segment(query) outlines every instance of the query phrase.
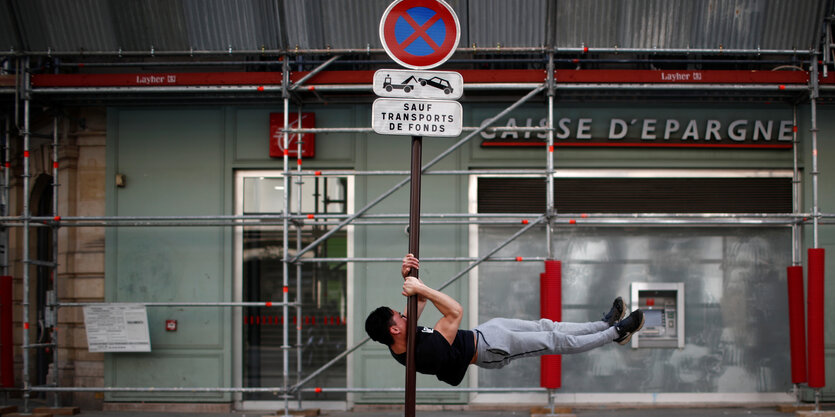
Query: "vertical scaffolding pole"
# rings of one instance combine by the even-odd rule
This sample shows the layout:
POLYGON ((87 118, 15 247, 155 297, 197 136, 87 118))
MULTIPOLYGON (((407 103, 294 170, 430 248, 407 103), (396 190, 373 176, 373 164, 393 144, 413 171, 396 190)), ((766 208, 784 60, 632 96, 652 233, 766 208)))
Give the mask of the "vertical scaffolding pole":
MULTIPOLYGON (((296 262, 296 315, 297 319, 296 332, 297 341, 296 346, 297 374, 296 385, 301 380, 302 370, 302 322, 300 318, 302 317, 302 303, 303 299, 302 286, 302 263, 296 262)), ((296 178, 297 190, 297 208, 298 214, 302 214, 302 190, 304 178, 300 175, 296 178)), ((302 159, 302 134, 297 134, 297 173, 301 173, 302 159)), ((296 252, 300 251, 302 246, 302 224, 297 224, 296 231, 296 252)), ((302 410, 302 395, 300 390, 297 391, 298 409, 302 410)), ((297 119, 299 128, 302 128, 302 109, 300 105, 297 119)))
MULTIPOLYGON (((55 387, 59 386, 59 374, 57 341, 58 323, 58 237, 59 231, 58 194, 59 190, 58 175, 59 162, 58 155, 58 146, 59 140, 58 133, 59 117, 55 116, 53 120, 52 168, 53 178, 52 185, 53 189, 52 204, 52 215, 56 222, 52 229, 52 263, 51 274, 52 284, 51 297, 48 297, 47 303, 48 313, 52 318, 51 322, 52 326, 52 332, 50 340, 53 345, 52 350, 53 356, 52 367, 53 383, 55 387)), ((53 405, 56 409, 60 406, 59 393, 55 391, 53 399, 53 405)))
MULTIPOLYGON (((9 258, 10 242, 8 228, 2 227, 2 241, 3 249, 0 257, 3 290, 7 292, 0 302, 5 303, 2 307, 1 314, 3 322, 0 326, 6 325, 0 335, 0 365, 2 376, 0 387, 14 387, 14 363, 13 354, 14 344, 13 337, 13 301, 13 279, 9 274, 9 258)), ((2 193, 0 197, 2 201, 0 205, 0 215, 7 217, 9 212, 9 172, 10 168, 9 159, 11 120, 7 115, 4 119, 2 151, 3 157, 2 193)), ((4 390, 3 400, 8 401, 8 392, 4 390)))
MULTIPOLYGON (((411 178, 409 224, 409 252, 419 259, 421 174, 422 156, 422 136, 413 136, 411 150, 411 178)), ((407 313, 407 341, 405 395, 405 417, 414 417, 416 404, 416 379, 415 346, 418 303, 417 295, 408 296, 407 313)), ((409 276, 418 277, 418 270, 410 269, 409 276)))
POLYGON ((30 209, 29 204, 29 176, 30 118, 30 107, 31 93, 29 79, 29 58, 27 57, 24 62, 23 99, 24 103, 23 142, 23 202, 23 226, 22 233, 23 257, 22 308, 22 353, 23 359, 22 363, 23 401, 24 412, 29 412, 30 383, 29 378, 29 289, 30 270, 29 265, 30 258, 29 248, 30 209))
MULTIPOLYGON (((554 165, 553 156, 554 152, 553 133, 553 109, 555 89, 554 76, 554 55, 552 50, 548 55, 547 76, 548 92, 547 90, 548 104, 548 140, 546 152, 547 156, 546 166, 547 175, 546 198, 546 239, 547 259, 552 260, 554 259, 552 240, 552 227, 551 218, 555 214, 554 201, 554 165)), ((554 389, 548 387, 548 398, 551 414, 555 413, 554 389)))
MULTIPOLYGON (((793 139, 792 143, 793 155, 792 195, 793 214, 799 214, 801 206, 800 198, 801 182, 799 174, 798 161, 798 135, 797 104, 793 105, 793 139)), ((792 266, 800 265, 801 261, 801 228, 797 222, 792 224, 792 266)))
MULTIPOLYGON (((800 181, 798 165, 798 153, 797 104, 793 105, 793 139, 792 143, 793 155, 792 197, 793 215, 800 213, 800 181)), ((792 267, 799 267, 801 264, 801 250, 802 246, 801 233, 802 229, 796 220, 792 225, 792 267)), ((805 359, 805 320, 800 319, 800 327, 804 329, 802 337, 804 343, 802 348, 803 358, 801 367, 805 372, 806 366, 805 359)), ((792 392, 795 398, 795 403, 799 405, 800 402, 798 382, 794 382, 794 373, 793 375, 793 387, 792 392)), ((789 291, 790 309, 792 304, 791 276, 787 278, 790 279, 789 286, 789 291)), ((800 293, 802 296, 802 267, 800 267, 800 293)), ((792 365, 794 368, 796 358, 792 355, 792 365)), ((793 355, 795 350, 794 345, 792 345, 793 355)), ((801 308, 802 310, 802 300, 800 300, 801 308)))
POLYGON ((819 209, 818 190, 818 162, 817 155, 818 151, 817 140, 817 125, 816 102, 818 95, 818 81, 817 60, 814 54, 811 61, 812 73, 810 79, 812 89, 810 93, 811 121, 812 145, 812 170, 811 174, 812 178, 813 213, 813 247, 818 248, 818 227, 820 215, 819 209))
MULTIPOLYGON (((820 215, 819 206, 818 183, 818 159, 817 124, 816 101, 819 93, 818 76, 818 63, 815 53, 810 60, 811 70, 810 82, 811 86, 810 97, 811 119, 812 147, 812 184, 813 206, 812 214, 813 220, 813 248, 818 248, 818 228, 820 215)), ((815 387, 813 374, 810 374, 809 383, 815 390, 815 408, 816 412, 820 411, 821 386, 815 387)), ((813 328, 812 312, 815 310, 813 300, 808 301, 809 311, 807 316, 810 335, 814 335, 817 329, 813 328)), ((811 339, 808 348, 810 353, 809 355, 810 371, 812 371, 812 354, 815 348, 811 339)), ((811 285, 811 278, 813 274, 810 272, 807 284, 811 285)), ((821 332, 821 339, 823 339, 823 328, 822 323, 819 329, 821 332)), ((809 269, 812 270, 812 264, 810 259, 809 269)), ((811 287, 809 297, 812 297, 811 287)))
MULTIPOLYGON (((283 364, 283 385, 286 394, 289 384, 289 327, 288 307, 289 295, 289 282, 288 278, 289 270, 289 223, 288 219, 289 211, 289 154, 288 150, 289 138, 286 130, 289 125, 289 58, 286 54, 283 58, 283 73, 282 84, 284 112, 284 130, 282 134, 283 154, 283 211, 285 215, 283 219, 283 251, 282 274, 282 311, 284 320, 282 332, 283 342, 281 347, 283 364)), ((285 393, 284 398, 284 406, 285 416, 289 416, 289 398, 285 393)))
POLYGON ((554 200, 554 162, 553 158, 554 154, 553 115, 553 111, 555 90, 554 69, 554 59, 553 52, 549 52, 547 69, 548 99, 548 139, 546 152, 547 156, 546 164, 547 170, 546 203, 546 211, 548 218, 546 230, 546 241, 547 255, 548 259, 553 259, 552 237, 551 216, 555 215, 554 200))
MULTIPOLYGON (((0 207, 0 215, 6 218, 9 214, 10 194, 10 162, 9 158, 10 148, 9 144, 10 138, 11 121, 7 116, 4 120, 5 124, 4 129, 4 138, 2 146, 3 157, 2 196, 2 207, 0 207)), ((9 249, 10 251, 8 230, 4 228, 3 233, 3 240, 2 244, 4 249, 2 253, 2 276, 9 276, 9 249)))

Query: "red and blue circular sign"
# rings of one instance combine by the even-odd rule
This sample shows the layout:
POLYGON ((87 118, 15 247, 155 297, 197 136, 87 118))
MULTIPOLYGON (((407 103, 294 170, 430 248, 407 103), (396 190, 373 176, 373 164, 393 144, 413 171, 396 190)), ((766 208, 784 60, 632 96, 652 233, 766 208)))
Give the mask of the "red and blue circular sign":
POLYGON ((460 25, 454 10, 444 0, 396 0, 387 8, 382 17, 380 25, 380 37, 384 48, 390 57, 402 66, 413 69, 428 69, 436 67, 449 59, 456 50, 460 37, 460 25))

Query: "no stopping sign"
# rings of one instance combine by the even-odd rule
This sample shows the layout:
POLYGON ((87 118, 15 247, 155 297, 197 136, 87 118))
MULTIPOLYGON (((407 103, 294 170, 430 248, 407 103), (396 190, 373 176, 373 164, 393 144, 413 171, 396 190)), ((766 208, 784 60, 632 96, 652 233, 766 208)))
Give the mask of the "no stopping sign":
POLYGON ((390 57, 402 66, 413 69, 428 69, 436 67, 449 59, 456 50, 460 37, 460 25, 457 17, 452 8, 442 0, 396 0, 385 10, 380 23, 380 37, 384 48, 390 57))

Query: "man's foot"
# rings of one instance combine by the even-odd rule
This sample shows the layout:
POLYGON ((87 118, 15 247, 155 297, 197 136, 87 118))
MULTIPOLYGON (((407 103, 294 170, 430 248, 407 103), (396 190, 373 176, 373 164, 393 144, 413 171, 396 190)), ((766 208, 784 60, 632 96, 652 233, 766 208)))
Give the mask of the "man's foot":
POLYGON ((614 339, 614 342, 623 345, 627 344, 630 340, 633 334, 639 331, 644 326, 644 313, 639 309, 630 313, 630 315, 616 324, 615 327, 618 333, 618 338, 614 339))
POLYGON ((617 297, 614 301, 611 308, 609 312, 604 315, 602 321, 606 322, 610 327, 614 325, 618 322, 624 317, 625 313, 625 307, 623 299, 621 297, 617 297))

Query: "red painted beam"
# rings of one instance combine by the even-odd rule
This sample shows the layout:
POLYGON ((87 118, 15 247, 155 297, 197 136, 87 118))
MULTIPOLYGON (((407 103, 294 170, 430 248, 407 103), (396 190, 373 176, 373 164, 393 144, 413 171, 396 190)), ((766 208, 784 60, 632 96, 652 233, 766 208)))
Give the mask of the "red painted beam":
POLYGON ((229 72, 207 73, 170 73, 144 73, 122 74, 37 74, 32 76, 33 87, 154 87, 167 86, 250 85, 280 85, 282 77, 281 72, 229 72))
MULTIPOLYGON (((540 275, 540 305, 541 317, 556 321, 562 321, 562 301, 561 262, 554 260, 545 260, 545 272, 540 275)), ((540 357, 541 366, 540 369, 540 386, 544 388, 553 389, 557 389, 561 387, 561 355, 545 355, 540 357)))
POLYGON ((13 278, 10 276, 0 276, 0 386, 6 388, 10 388, 14 387, 14 346, 13 323, 13 278))
MULTIPOLYGON (((667 70, 556 70, 557 83, 662 83, 685 84, 808 84, 809 73, 801 71, 757 71, 713 70, 709 71, 667 70)), ((32 76, 32 83, 35 88, 58 87, 111 87, 210 86, 281 85, 281 72, 173 73, 87 74, 36 74, 32 76)), ((541 70, 461 70, 465 83, 537 83, 546 81, 546 72, 541 70)), ((322 71, 306 82, 310 85, 331 84, 371 84, 374 71, 322 71)), ((295 83, 309 72, 293 72, 290 79, 295 83)), ((821 79, 824 84, 835 83, 831 78, 821 79)))
POLYGON ((809 80, 809 73, 804 71, 758 71, 736 70, 706 70, 702 71, 684 70, 556 70, 556 79, 557 83, 665 83, 690 84, 807 84, 809 80))

